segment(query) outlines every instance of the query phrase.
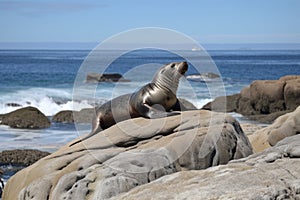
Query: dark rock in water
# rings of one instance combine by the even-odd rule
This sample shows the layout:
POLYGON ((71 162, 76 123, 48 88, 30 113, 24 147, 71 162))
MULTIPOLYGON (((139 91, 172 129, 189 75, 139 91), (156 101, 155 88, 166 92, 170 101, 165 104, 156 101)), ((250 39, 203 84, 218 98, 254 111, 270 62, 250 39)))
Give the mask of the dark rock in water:
POLYGON ((69 110, 64 110, 66 111, 61 111, 54 115, 52 119, 53 122, 70 123, 73 123, 74 121, 73 115, 73 111, 69 110))
POLYGON ((91 123, 94 115, 94 108, 88 108, 78 111, 70 111, 72 110, 61 111, 53 116, 52 120, 53 122, 66 123, 75 123, 73 122, 80 123, 91 123))
POLYGON ((7 125, 11 127, 12 128, 31 129, 35 129, 48 128, 51 124, 48 118, 36 108, 32 107, 25 107, 9 113, 0 116, 0 124, 3 125, 7 125))
POLYGON ((234 95, 218 97, 212 102, 210 102, 203 106, 202 109, 209 110, 211 110, 219 112, 236 112, 237 110, 238 104, 240 97, 239 93, 234 95))
MULTIPOLYGON (((56 152, 40 160, 36 163, 20 171, 7 182, 3 196, 4 200, 9 199, 25 199, 28 194, 36 199, 45 199, 49 196, 53 199, 109 199, 120 194, 125 193, 138 186, 151 183, 164 176, 182 171, 191 170, 193 171, 227 163, 231 160, 246 157, 252 154, 252 147, 238 122, 230 116, 221 113, 217 113, 204 110, 197 110, 193 111, 184 111, 179 115, 163 118, 155 119, 137 118, 121 122, 75 145, 69 146, 73 141, 63 147, 56 152)), ((136 199, 143 199, 142 196, 136 199)), ((153 194, 150 190, 148 194, 153 194)))
POLYGON ((18 150, 7 150, 0 152, 0 165, 17 165, 28 166, 34 163, 40 159, 50 154, 50 153, 37 150, 26 149, 22 150, 16 149, 18 150))
POLYGON ((76 123, 91 123, 95 114, 95 109, 93 108, 87 108, 83 109, 79 111, 74 112, 73 117, 74 115, 74 119, 76 123))
POLYGON ((129 80, 125 79, 124 79, 122 75, 117 73, 107 74, 106 74, 91 73, 87 75, 86 80, 86 81, 90 83, 105 82, 129 82, 129 80))
POLYGON ((2 192, 4 187, 4 182, 2 178, 7 178, 13 175, 24 168, 30 165, 31 165, 40 159, 48 155, 50 153, 37 150, 31 150, 27 149, 29 150, 7 150, 0 152, 0 197, 2 196, 2 192))
POLYGON ((236 112, 257 120, 264 123, 267 122, 271 123, 276 117, 286 113, 292 111, 297 108, 300 104, 300 76, 286 76, 276 80, 261 80, 255 81, 249 86, 244 88, 239 94, 223 97, 217 97, 214 101, 207 104, 202 108, 204 109, 211 110, 221 112, 236 112))
POLYGON ((5 106, 12 107, 19 107, 23 106, 17 103, 8 103, 4 105, 7 105, 5 106))

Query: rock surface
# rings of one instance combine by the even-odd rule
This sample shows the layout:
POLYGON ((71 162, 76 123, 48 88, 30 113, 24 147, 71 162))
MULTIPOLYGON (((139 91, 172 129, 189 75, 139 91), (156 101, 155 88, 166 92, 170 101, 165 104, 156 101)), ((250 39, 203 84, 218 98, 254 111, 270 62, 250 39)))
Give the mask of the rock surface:
POLYGON ((223 97, 217 97, 214 101, 207 104, 202 108, 204 109, 222 112, 235 112, 240 113, 246 116, 250 116, 251 119, 257 120, 264 123, 270 123, 279 116, 292 111, 298 106, 300 105, 300 76, 286 76, 276 80, 258 80, 253 82, 249 87, 245 87, 239 94, 223 97))
POLYGON ((153 119, 137 118, 121 122, 73 146, 66 145, 56 152, 42 159, 19 172, 8 181, 4 191, 3 200, 17 199, 107 199, 141 185, 147 184, 163 176, 185 170, 197 170, 227 163, 231 160, 245 157, 253 153, 248 139, 243 132, 238 122, 230 116, 203 110, 186 111, 179 115, 165 118, 153 119))
POLYGON ((91 73, 87 75, 86 80, 86 81, 90 83, 105 82, 129 82, 129 80, 125 79, 124 79, 122 75, 117 73, 107 74, 106 74, 91 73))
POLYGON ((276 119, 273 124, 267 127, 257 131, 252 135, 249 136, 249 138, 253 147, 256 152, 259 152, 277 144, 277 142, 278 142, 286 137, 292 136, 298 134, 300 134, 300 105, 294 112, 288 113, 276 119))
POLYGON ((121 194, 111 199, 119 199, 123 200, 136 199, 154 200, 159 199, 193 199, 202 200, 229 199, 234 200, 247 199, 251 200, 264 199, 300 199, 300 135, 296 135, 285 139, 281 141, 275 146, 261 153, 255 154, 243 159, 232 161, 228 164, 214 167, 204 170, 184 171, 165 176, 151 183, 137 187, 126 193, 121 194))
POLYGON ((50 153, 37 150, 24 149, 24 150, 19 149, 17 150, 8 150, 0 152, 0 165, 19 165, 28 166, 34 163, 40 159, 44 157, 49 155, 50 153))
POLYGON ((32 107, 25 107, 9 113, 8 114, 0 115, 0 125, 7 125, 13 128, 31 129, 35 129, 48 128, 51 124, 48 118, 36 108, 32 107))

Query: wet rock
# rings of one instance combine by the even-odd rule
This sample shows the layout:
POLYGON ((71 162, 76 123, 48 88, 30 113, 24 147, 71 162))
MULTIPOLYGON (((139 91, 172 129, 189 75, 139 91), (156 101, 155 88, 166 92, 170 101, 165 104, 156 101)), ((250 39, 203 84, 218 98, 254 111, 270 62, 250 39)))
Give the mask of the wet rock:
POLYGON ((4 181, 2 178, 2 174, 3 176, 4 177, 11 176, 18 172, 20 170, 27 166, 28 166, 34 163, 40 159, 48 155, 50 153, 37 150, 7 150, 5 151, 0 152, 0 197, 2 196, 2 192, 4 188, 4 181))
POLYGON ((105 74, 91 73, 87 75, 86 80, 89 83, 106 82, 129 82, 129 80, 125 79, 124 79, 122 75, 117 73, 105 74))
POLYGON ((237 111, 238 103, 240 98, 240 94, 236 94, 234 95, 218 97, 212 102, 207 103, 209 104, 204 105, 202 109, 209 110, 211 110, 219 112, 235 112, 237 111))
POLYGON ((91 123, 93 119, 93 118, 95 115, 95 109, 93 108, 85 108, 79 111, 76 111, 73 113, 74 119, 76 123, 91 123))
POLYGON ((48 118, 41 112, 36 108, 32 107, 25 107, 9 113, 0 116, 0 124, 3 125, 7 125, 11 127, 11 128, 32 129, 37 129, 48 128, 51 124, 48 118))
POLYGON ((7 150, 0 152, 0 165, 19 165, 28 166, 34 163, 40 159, 50 154, 50 153, 37 150, 24 149, 22 150, 18 149, 16 150, 7 150))
POLYGON ((73 115, 73 111, 69 110, 64 110, 66 111, 61 111, 55 114, 52 119, 53 122, 70 123, 74 123, 73 115))
POLYGON ((69 110, 61 111, 54 115, 52 119, 53 122, 66 123, 75 123, 73 122, 80 123, 91 123, 94 115, 95 110, 92 108, 86 108, 79 111, 73 111, 69 110))
POLYGON ((29 195, 35 199, 44 199, 48 197, 52 199, 107 199, 142 185, 150 183, 163 176, 181 171, 205 169, 209 167, 227 163, 231 160, 246 157, 252 154, 252 148, 246 136, 243 132, 238 122, 230 116, 203 110, 186 111, 179 115, 157 119, 137 118, 121 122, 75 145, 71 146, 75 141, 71 142, 56 152, 42 159, 19 172, 9 180, 5 188, 3 199, 22 199, 29 195))
POLYGON ((19 107, 23 106, 17 103, 8 103, 4 105, 7 105, 5 106, 12 107, 19 107))

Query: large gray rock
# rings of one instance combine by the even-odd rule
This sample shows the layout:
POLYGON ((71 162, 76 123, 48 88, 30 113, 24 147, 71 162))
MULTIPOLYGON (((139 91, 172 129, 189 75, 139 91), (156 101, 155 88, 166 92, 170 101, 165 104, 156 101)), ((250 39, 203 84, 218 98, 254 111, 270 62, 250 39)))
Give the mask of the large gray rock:
POLYGON ((0 116, 0 125, 7 125, 13 128, 31 129, 35 129, 48 128, 51 124, 48 118, 41 112, 36 108, 32 107, 25 107, 9 113, 0 116))
POLYGON ((252 154, 252 147, 237 121, 228 115, 201 110, 195 111, 186 111, 179 115, 165 118, 153 119, 137 118, 121 122, 95 135, 84 141, 72 146, 66 145, 56 152, 19 172, 8 181, 4 191, 3 200, 20 199, 107 199, 142 185, 147 184, 163 176, 185 170, 197 170, 227 163, 231 160, 245 157, 252 154))
POLYGON ((204 170, 184 171, 165 176, 148 184, 137 187, 126 193, 121 194, 112 199, 124 200, 137 199, 152 200, 161 199, 178 199, 213 200, 217 199, 222 200, 239 200, 243 199, 256 200, 260 199, 264 200, 279 199, 300 199, 300 135, 286 138, 273 147, 261 153, 255 154, 240 160, 232 161, 228 164, 214 167, 204 170))

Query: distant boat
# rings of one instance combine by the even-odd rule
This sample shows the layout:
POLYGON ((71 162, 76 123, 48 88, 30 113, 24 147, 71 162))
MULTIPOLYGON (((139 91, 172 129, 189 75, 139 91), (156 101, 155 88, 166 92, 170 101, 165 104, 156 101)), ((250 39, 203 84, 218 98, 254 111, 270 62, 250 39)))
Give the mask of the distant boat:
POLYGON ((192 47, 192 51, 198 51, 202 50, 198 47, 194 47, 193 49, 192 47))

